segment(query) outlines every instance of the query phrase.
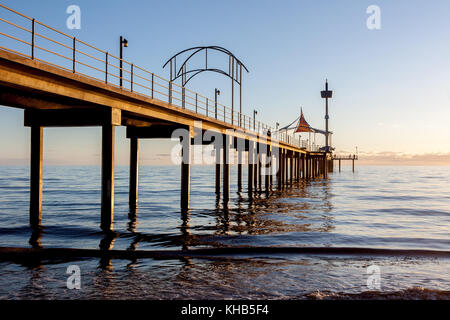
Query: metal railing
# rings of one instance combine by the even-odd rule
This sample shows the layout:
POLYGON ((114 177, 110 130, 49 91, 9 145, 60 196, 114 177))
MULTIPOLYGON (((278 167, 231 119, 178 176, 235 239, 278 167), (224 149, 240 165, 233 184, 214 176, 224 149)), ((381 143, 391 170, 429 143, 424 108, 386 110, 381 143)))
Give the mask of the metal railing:
POLYGON ((213 119, 264 135, 270 130, 272 138, 299 147, 305 146, 305 142, 294 138, 294 136, 277 132, 272 127, 244 114, 234 111, 230 108, 214 100, 179 85, 134 64, 58 30, 12 9, 0 4, 1 11, 0 22, 1 49, 92 79, 102 81, 106 84, 149 98, 156 99, 182 109, 186 109, 213 119), (22 21, 12 22, 8 18, 22 21), (27 24, 26 28, 22 24, 27 24))

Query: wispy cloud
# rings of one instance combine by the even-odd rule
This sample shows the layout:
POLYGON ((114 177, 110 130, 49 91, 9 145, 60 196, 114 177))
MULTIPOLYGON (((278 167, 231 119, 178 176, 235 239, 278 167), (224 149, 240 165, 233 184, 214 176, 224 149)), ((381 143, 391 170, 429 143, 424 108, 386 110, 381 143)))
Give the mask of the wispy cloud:
POLYGON ((450 153, 433 153, 413 154, 398 152, 384 151, 386 152, 359 152, 359 163, 362 164, 385 165, 450 165, 450 153))

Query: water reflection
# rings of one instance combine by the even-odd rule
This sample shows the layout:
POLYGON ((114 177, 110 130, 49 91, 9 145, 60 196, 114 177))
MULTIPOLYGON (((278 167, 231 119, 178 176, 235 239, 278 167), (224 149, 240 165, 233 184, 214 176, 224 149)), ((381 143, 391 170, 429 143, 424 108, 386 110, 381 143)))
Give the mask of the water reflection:
MULTIPOLYGON (((112 231, 103 233, 98 248, 103 251, 113 250, 117 238, 130 239, 127 250, 134 251, 138 249, 140 243, 144 243, 151 246, 156 244, 160 247, 188 250, 197 247, 217 247, 248 244, 255 245, 274 245, 269 241, 262 241, 252 236, 265 235, 274 235, 296 232, 331 232, 335 227, 333 213, 331 182, 327 179, 317 179, 293 183, 291 187, 286 187, 281 190, 268 188, 260 192, 253 192, 249 197, 247 190, 237 191, 227 204, 223 202, 218 194, 215 199, 215 207, 211 209, 179 211, 178 233, 163 234, 138 232, 139 220, 137 207, 130 207, 126 224, 126 232, 116 232, 112 231), (245 241, 233 241, 232 236, 242 236, 245 241), (199 220, 207 223, 198 223, 199 220), (190 220, 194 221, 193 227, 190 220)), ((33 229, 29 242, 33 248, 42 248, 42 228, 33 229)), ((100 267, 104 269, 112 268, 111 259, 105 258, 100 260, 100 267)))

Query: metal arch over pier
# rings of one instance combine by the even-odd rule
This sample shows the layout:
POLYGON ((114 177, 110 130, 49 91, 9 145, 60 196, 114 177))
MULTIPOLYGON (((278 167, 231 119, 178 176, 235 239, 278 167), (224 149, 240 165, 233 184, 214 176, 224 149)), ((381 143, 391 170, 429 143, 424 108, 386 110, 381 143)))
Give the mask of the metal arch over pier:
MULTIPOLYGON (((281 140, 273 128, 240 113, 236 113, 225 106, 221 106, 222 118, 211 117, 208 107, 209 99, 187 89, 188 93, 178 91, 171 82, 135 65, 79 40, 4 6, 0 4, 0 9, 14 13, 24 26, 8 20, 0 12, 0 23, 25 31, 28 37, 19 38, 12 33, 0 32, 0 36, 9 40, 0 45, 0 105, 24 109, 24 124, 31 128, 30 193, 30 224, 34 227, 40 226, 42 218, 43 154, 43 129, 47 127, 73 127, 98 126, 102 128, 102 139, 101 228, 106 231, 112 230, 114 217, 114 168, 115 126, 127 126, 127 137, 130 141, 130 187, 129 197, 130 207, 135 209, 138 202, 138 175, 139 139, 172 138, 177 130, 181 129, 179 137, 182 147, 180 207, 184 211, 189 210, 191 144, 205 144, 198 136, 204 136, 206 131, 213 132, 222 145, 218 158, 222 157, 222 194, 224 205, 228 204, 230 179, 230 149, 237 149, 239 158, 244 159, 244 153, 248 154, 248 192, 250 197, 264 189, 267 193, 274 185, 272 175, 276 174, 276 185, 281 190, 300 180, 326 176, 332 168, 330 152, 315 152, 302 147, 302 142, 291 136, 283 136, 281 140), (54 46, 70 51, 70 57, 44 46, 42 39, 52 42, 54 46), (55 33, 59 38, 50 38, 42 33, 41 28, 55 33), (235 114, 244 121, 235 123, 235 114), (262 168, 272 168, 268 172, 263 174, 262 168), (202 125, 201 130, 196 125, 199 121, 202 125), (267 162, 268 156, 276 161, 267 162), (117 76, 120 70, 123 76, 117 76)), ((238 171, 238 185, 242 186, 241 167, 238 171)), ((217 181, 220 190, 220 173, 217 181)))

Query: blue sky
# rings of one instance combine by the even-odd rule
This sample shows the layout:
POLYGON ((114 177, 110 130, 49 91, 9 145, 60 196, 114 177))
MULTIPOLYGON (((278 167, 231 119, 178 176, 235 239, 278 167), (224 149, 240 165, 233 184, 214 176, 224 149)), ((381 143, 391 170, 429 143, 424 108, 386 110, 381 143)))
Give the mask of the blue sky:
MULTIPOLYGON (((393 152, 411 154, 450 153, 450 58, 450 1, 408 1, 404 0, 376 1, 351 0, 293 1, 143 1, 63 1, 49 0, 31 1, 13 0, 2 3, 89 43, 117 54, 119 36, 124 35, 131 45, 125 51, 126 59, 166 77, 168 72, 162 69, 164 61, 179 50, 198 45, 219 45, 228 49, 244 62, 251 72, 244 77, 244 110, 249 115, 257 108, 259 118, 265 122, 287 124, 297 117, 301 106, 311 126, 324 128, 324 103, 319 96, 327 77, 335 96, 330 103, 330 128, 334 132, 333 143, 337 150, 351 152, 357 146, 361 153, 372 154, 393 152), (82 14, 81 30, 67 30, 66 25, 66 8, 73 3, 81 7, 82 14), (367 7, 374 4, 381 8, 381 30, 370 30, 366 28, 367 7)), ((100 163, 100 128, 84 129, 46 129, 44 156, 48 163, 100 163)), ((0 163, 28 160, 29 131, 23 125, 23 111, 0 107, 0 163)), ((229 105, 230 81, 217 74, 203 74, 189 83, 189 88, 212 97, 216 86, 222 90, 221 102, 229 105)), ((145 141, 143 145, 141 157, 145 163, 157 162, 159 155, 169 151, 171 143, 160 141, 145 141)), ((124 128, 117 128, 117 156, 119 164, 127 162, 127 143, 124 128)))

